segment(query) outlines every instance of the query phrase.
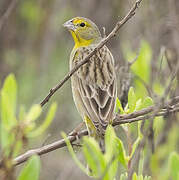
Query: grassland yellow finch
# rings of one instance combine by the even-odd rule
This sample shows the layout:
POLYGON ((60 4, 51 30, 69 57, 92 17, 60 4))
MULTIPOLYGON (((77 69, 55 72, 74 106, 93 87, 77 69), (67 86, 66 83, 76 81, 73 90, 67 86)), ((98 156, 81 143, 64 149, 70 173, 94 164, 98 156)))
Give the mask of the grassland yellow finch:
MULTIPOLYGON (((117 91, 115 70, 113 57, 111 53, 107 47, 103 46, 97 53, 90 58, 89 62, 79 68, 77 72, 73 75, 71 79, 72 91, 75 104, 81 116, 85 122, 90 136, 92 136, 96 138, 101 146, 103 146, 104 133, 108 124, 112 122, 114 115, 116 100, 117 91)), ((66 27, 70 32, 74 40, 75 44, 70 56, 70 70, 74 67, 88 55, 95 48, 102 38, 99 30, 97 26, 90 20, 86 18, 80 17, 76 17, 64 23, 64 27, 66 27)))

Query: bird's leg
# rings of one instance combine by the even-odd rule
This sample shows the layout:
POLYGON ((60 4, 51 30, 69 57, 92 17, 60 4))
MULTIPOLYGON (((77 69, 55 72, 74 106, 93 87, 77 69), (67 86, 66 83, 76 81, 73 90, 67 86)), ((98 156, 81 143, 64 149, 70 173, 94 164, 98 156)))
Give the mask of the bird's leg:
POLYGON ((69 136, 75 136, 77 141, 78 142, 74 144, 74 143, 71 145, 75 146, 73 145, 77 146, 81 146, 81 144, 79 142, 80 137, 79 136, 79 132, 82 128, 84 126, 84 122, 81 122, 70 134, 69 132, 69 136))

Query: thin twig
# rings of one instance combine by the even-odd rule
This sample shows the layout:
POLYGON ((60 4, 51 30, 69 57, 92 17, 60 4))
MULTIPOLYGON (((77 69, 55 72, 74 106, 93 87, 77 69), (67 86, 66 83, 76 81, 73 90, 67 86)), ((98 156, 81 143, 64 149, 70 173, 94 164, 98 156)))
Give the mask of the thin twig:
POLYGON ((87 63, 92 56, 101 48, 112 38, 117 35, 117 33, 122 26, 130 19, 131 19, 135 14, 136 9, 138 8, 142 0, 136 0, 135 4, 133 6, 127 14, 122 20, 117 22, 114 28, 111 32, 107 37, 102 39, 100 43, 95 47, 93 51, 80 62, 64 77, 64 79, 59 82, 55 87, 51 89, 48 95, 44 98, 40 104, 42 106, 44 106, 54 94, 57 90, 61 88, 68 79, 70 79, 73 74, 82 66, 87 63))

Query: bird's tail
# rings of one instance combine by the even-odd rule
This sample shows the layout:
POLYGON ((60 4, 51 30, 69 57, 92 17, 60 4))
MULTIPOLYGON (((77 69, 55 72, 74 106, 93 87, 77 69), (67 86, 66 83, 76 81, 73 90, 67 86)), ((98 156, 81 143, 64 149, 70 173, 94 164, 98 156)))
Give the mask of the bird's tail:
POLYGON ((98 136, 97 139, 98 142, 101 150, 103 154, 104 152, 105 154, 105 143, 104 136, 98 136))

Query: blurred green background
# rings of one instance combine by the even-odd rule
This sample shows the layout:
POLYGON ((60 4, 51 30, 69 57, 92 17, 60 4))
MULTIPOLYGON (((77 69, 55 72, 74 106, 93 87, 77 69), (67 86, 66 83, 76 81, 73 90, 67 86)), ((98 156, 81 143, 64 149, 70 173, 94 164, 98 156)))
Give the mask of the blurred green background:
MULTIPOLYGON (((52 87, 63 78, 69 69, 69 56, 74 43, 68 31, 61 25, 66 21, 76 16, 81 16, 89 18, 97 24, 101 32, 104 26, 107 34, 112 30, 116 22, 126 14, 134 2, 133 0, 39 0, 18 0, 12 12, 0 31, 0 86, 7 75, 12 72, 16 76, 18 84, 18 104, 25 104, 27 108, 35 103, 39 103, 47 94, 52 87)), ((118 86, 121 87, 121 79, 126 78, 125 73, 121 70, 127 61, 133 60, 139 51, 139 57, 135 64, 131 67, 131 86, 133 85, 138 96, 141 97, 148 95, 152 97, 161 96, 166 86, 170 76, 179 60, 179 11, 179 0, 143 0, 143 1, 135 16, 121 29, 118 35, 107 44, 113 54, 115 59, 119 82, 118 86)), ((144 172, 156 179, 161 179, 162 174, 165 170, 169 153, 173 151, 179 151, 179 143, 178 126, 178 115, 162 118, 154 122, 155 140, 158 143, 152 156, 150 143, 146 145, 146 164, 144 172)), ((54 119, 51 125, 45 133, 37 139, 30 141, 30 148, 36 147, 52 142, 61 138, 60 131, 69 132, 81 122, 81 118, 79 116, 72 100, 70 81, 68 81, 52 98, 48 104, 42 109, 45 113, 48 109, 49 105, 55 100, 58 104, 58 110, 54 119)), ((79 169, 72 160, 66 149, 60 149, 42 156, 41 179, 88 179, 79 169)), ((0 17, 4 14, 11 1, 9 0, 0 0, 0 17)), ((179 88, 178 84, 179 74, 177 75, 176 81, 169 96, 179 95, 179 88)), ((125 136, 122 128, 115 129, 125 144, 125 136)), ((131 132, 135 134, 136 125, 133 125, 131 132)))

